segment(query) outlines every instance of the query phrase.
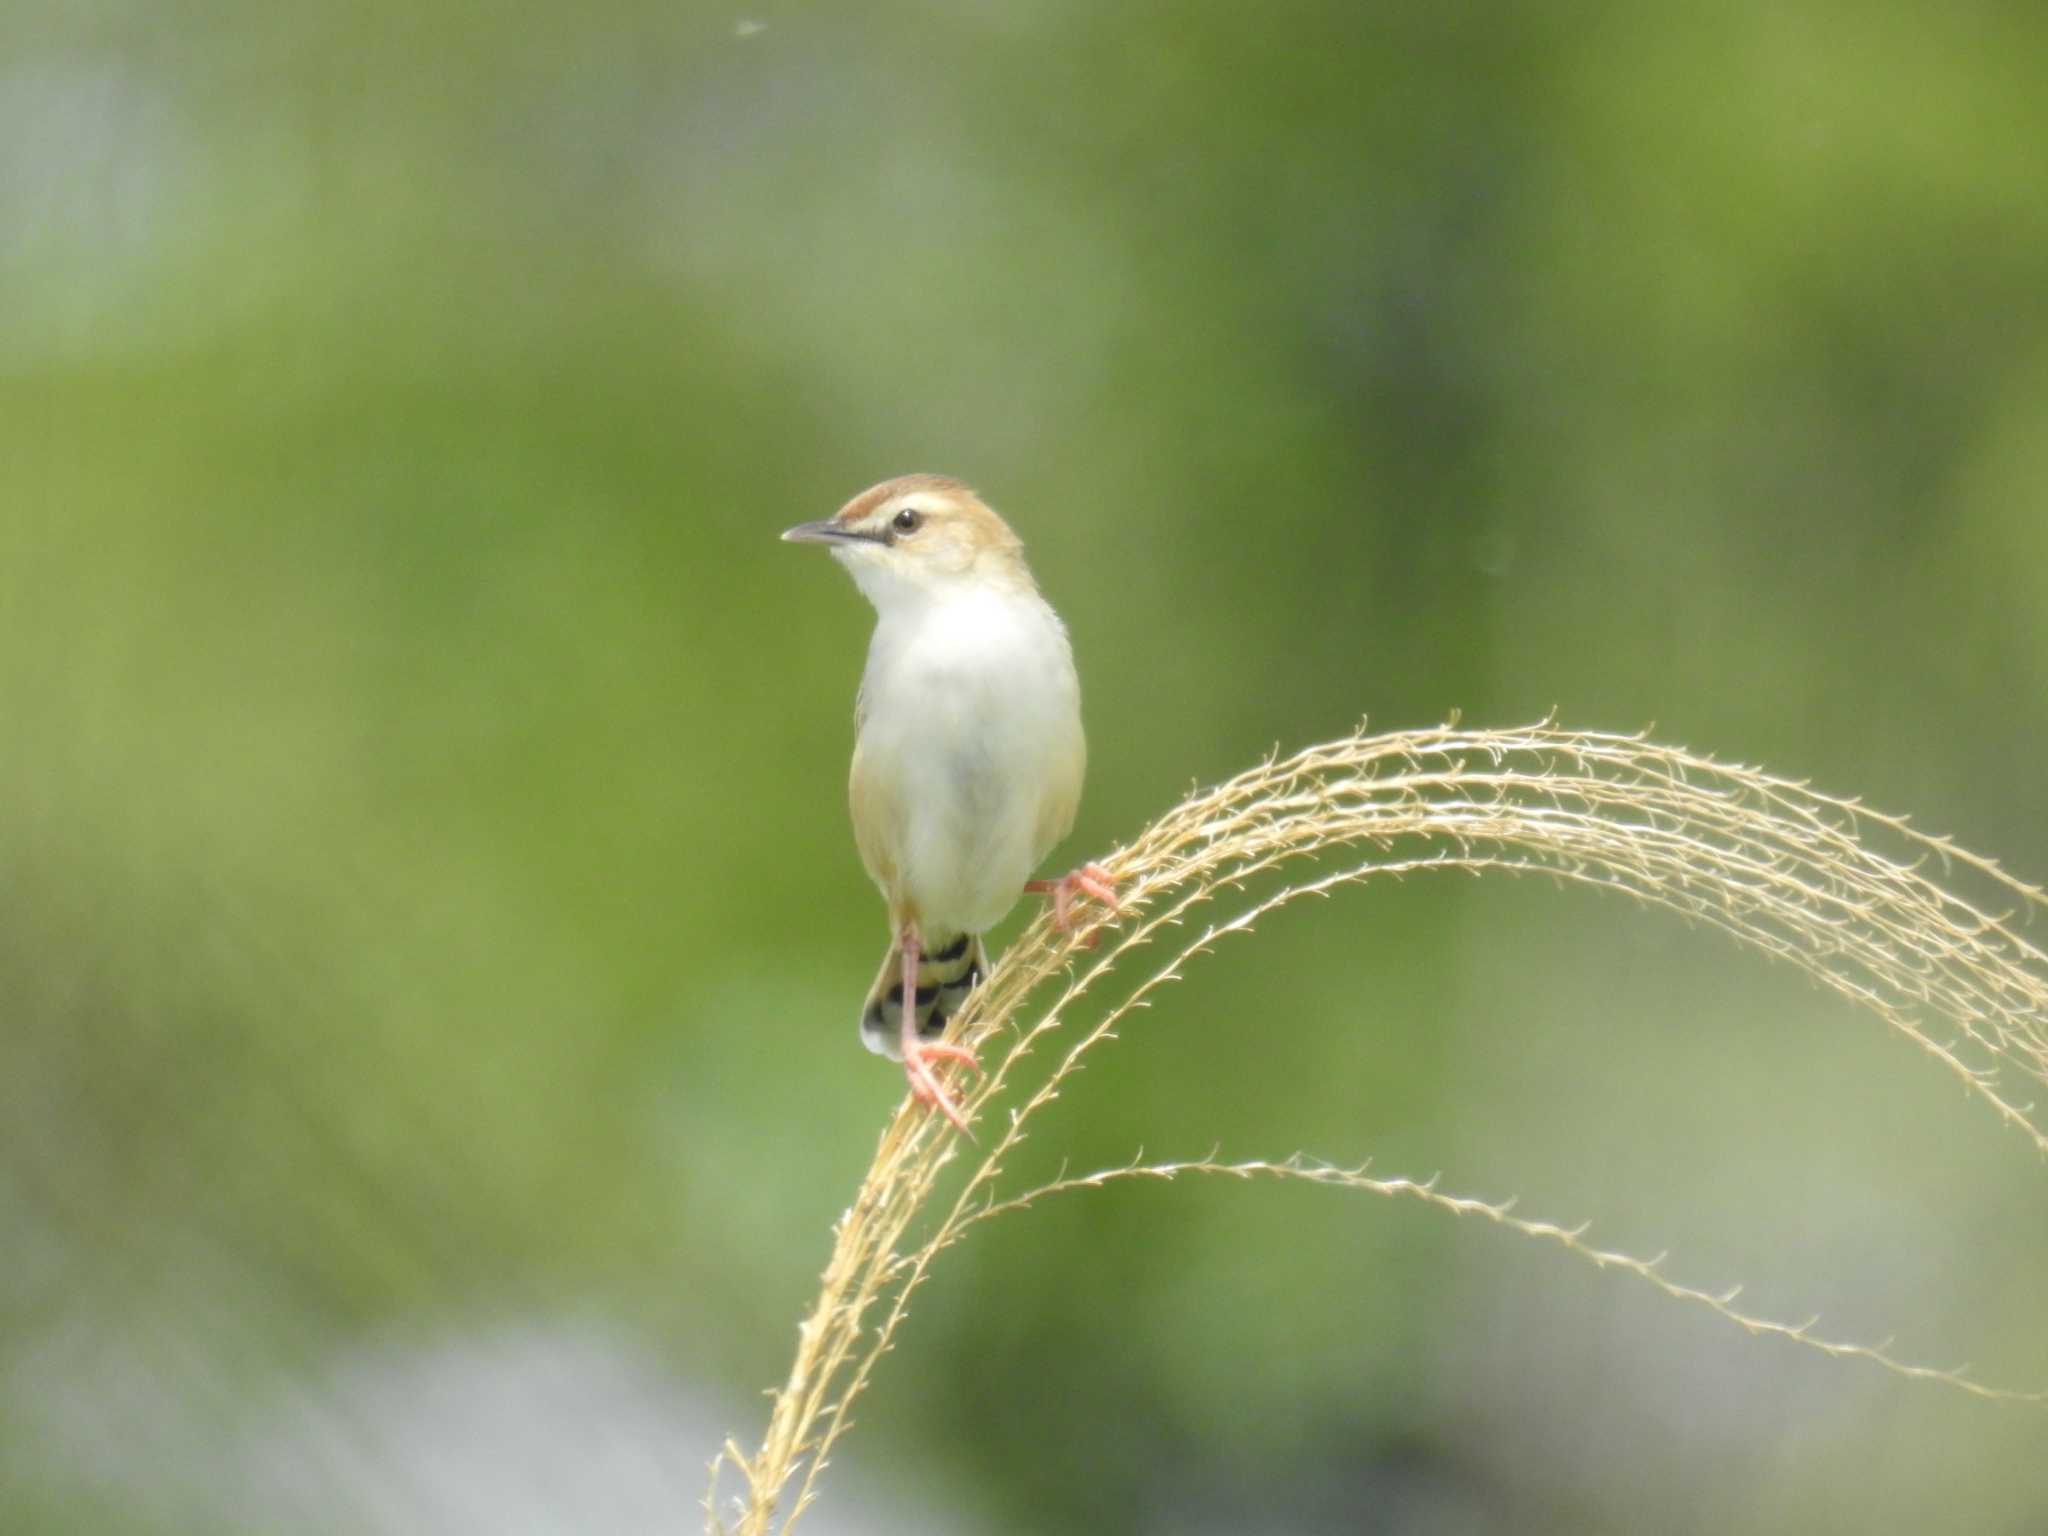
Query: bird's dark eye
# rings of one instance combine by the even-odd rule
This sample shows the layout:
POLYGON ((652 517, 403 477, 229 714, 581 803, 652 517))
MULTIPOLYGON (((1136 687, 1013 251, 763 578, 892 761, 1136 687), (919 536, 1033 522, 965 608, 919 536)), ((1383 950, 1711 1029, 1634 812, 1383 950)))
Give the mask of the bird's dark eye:
POLYGON ((921 523, 921 516, 914 508, 903 508, 897 512, 892 520, 892 526, 897 532, 906 534, 915 531, 921 523))

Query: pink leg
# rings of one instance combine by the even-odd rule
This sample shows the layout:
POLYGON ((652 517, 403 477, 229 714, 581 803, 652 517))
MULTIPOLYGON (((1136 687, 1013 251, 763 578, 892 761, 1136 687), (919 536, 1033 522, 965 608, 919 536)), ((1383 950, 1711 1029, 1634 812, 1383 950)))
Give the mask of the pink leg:
MULTIPOLYGON (((1082 865, 1056 880, 1037 880, 1025 882, 1025 891, 1049 896, 1052 902, 1055 927, 1064 932, 1071 932, 1075 926, 1073 908, 1081 896, 1089 896, 1101 902, 1114 914, 1122 912, 1115 888, 1117 878, 1093 862, 1082 865)), ((1090 948, 1100 943, 1100 932, 1090 932, 1085 941, 1090 948)))
POLYGON ((979 1070, 974 1054, 965 1047, 919 1040, 917 1032, 917 980, 921 955, 920 938, 915 924, 906 924, 901 941, 902 966, 901 1049, 911 1095, 919 1102, 939 1110, 958 1131, 972 1141, 971 1131, 959 1108, 932 1071, 932 1060, 954 1060, 979 1070))

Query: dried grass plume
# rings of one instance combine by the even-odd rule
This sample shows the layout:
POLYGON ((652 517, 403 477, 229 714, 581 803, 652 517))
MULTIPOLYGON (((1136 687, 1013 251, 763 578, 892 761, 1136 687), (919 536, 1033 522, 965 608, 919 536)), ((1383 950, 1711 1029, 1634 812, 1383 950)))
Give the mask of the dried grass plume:
POLYGON ((1992 863, 1892 817, 1748 767, 1730 766, 1635 736, 1561 730, 1552 722, 1505 730, 1464 730, 1455 721, 1442 728, 1340 739, 1257 767, 1181 803, 1102 863, 1120 879, 1126 912, 1095 950, 1039 917, 1008 951, 953 1026, 993 1063, 963 1107, 981 1129, 974 1148, 906 1099, 834 1234, 833 1250, 760 1444, 750 1455, 730 1440, 713 1464, 706 1530, 750 1536, 790 1530, 814 1502, 830 1452, 937 1256, 976 1224, 1062 1191, 1194 1173, 1316 1182, 1424 1202, 1556 1244, 1748 1330, 1987 1397, 2040 1401, 2042 1395, 1989 1388, 1956 1371, 1904 1363, 1883 1344, 1851 1344, 1741 1310, 1737 1291, 1710 1293, 1667 1278, 1660 1259, 1639 1259, 1588 1243, 1585 1229, 1525 1218, 1503 1203, 1458 1197, 1426 1183, 1304 1161, 1134 1163, 1009 1194, 1000 1187, 1007 1159, 1086 1053, 1117 1030, 1196 954, 1283 904, 1367 879, 1428 869, 1532 874, 1616 891, 1723 933, 1805 971, 1913 1043, 2018 1135, 2048 1154, 2048 1136, 2031 1096, 2048 1078, 2048 959, 2017 928, 2045 898, 1992 863), (1151 968, 1106 1008, 1083 1002, 1114 971, 1143 959, 1151 968), (1039 1050, 1058 1051, 1042 1082, 1020 1089, 1021 1065, 1039 1050), (975 1160, 963 1182, 935 1201, 948 1163, 975 1160), (727 1465, 740 1475, 736 1498, 720 1487, 727 1465))

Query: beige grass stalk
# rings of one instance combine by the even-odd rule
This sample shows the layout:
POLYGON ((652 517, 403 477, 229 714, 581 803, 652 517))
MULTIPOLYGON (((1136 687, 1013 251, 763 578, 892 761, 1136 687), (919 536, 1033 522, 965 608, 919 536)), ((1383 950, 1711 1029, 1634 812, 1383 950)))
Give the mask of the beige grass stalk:
POLYGON ((706 1530, 756 1536, 790 1529, 813 1503, 832 1448, 936 1257, 974 1225, 1060 1191, 1197 1172, 1314 1182, 1425 1202, 1559 1245, 1747 1329, 1985 1396, 2041 1400, 1893 1357, 1888 1346, 1844 1343, 1739 1310, 1737 1290, 1714 1294, 1666 1278, 1660 1263, 1600 1249, 1572 1229, 1413 1181, 1303 1161, 1134 1163, 1004 1196, 997 1187, 1010 1155, 1086 1053, 1114 1033, 1197 953, 1289 901, 1371 878, 1431 869, 1528 873, 1617 891, 1789 962, 1880 1019, 1956 1077, 1970 1096, 2045 1154, 2048 1138, 2030 1095, 2048 1076, 2048 958, 2015 929, 2045 898, 1986 860, 1891 817, 1757 770, 1715 762, 1635 736, 1561 730, 1552 722, 1498 731, 1451 725, 1372 737, 1361 733, 1262 764, 1177 806, 1103 863, 1121 879, 1125 913, 1092 951, 1041 916, 1005 954, 955 1026, 992 1064, 964 1108, 980 1125, 975 1147, 907 1100, 886 1130, 853 1203, 835 1226, 832 1253, 759 1447, 749 1456, 730 1440, 713 1464, 706 1530), (1084 1020, 1077 1004, 1107 976, 1151 948, 1153 968, 1119 999, 1084 1020), (1015 1087, 1026 1057, 1063 1044, 1041 1084, 1015 1087), (935 1205, 941 1171, 958 1156, 975 1162, 961 1186, 935 1205), (728 1509, 718 1484, 728 1462, 744 1482, 728 1509), (1254 896, 1246 883, 1263 874, 1278 887, 1254 896), (1317 854, 1338 867, 1297 868, 1317 854))

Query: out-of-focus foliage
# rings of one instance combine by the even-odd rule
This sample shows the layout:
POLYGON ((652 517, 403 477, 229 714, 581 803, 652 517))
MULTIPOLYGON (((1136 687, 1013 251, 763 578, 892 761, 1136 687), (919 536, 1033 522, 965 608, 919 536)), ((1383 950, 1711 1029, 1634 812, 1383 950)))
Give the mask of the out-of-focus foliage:
MULTIPOLYGON (((2026 6, 763 6, 758 9, 99 3, 0 15, 0 1520, 22 1531, 685 1529, 717 1436, 750 1427, 898 1081, 856 1045, 853 1014, 884 932, 846 833, 840 789, 867 612, 836 570, 772 535, 891 472, 960 473, 1014 518, 1081 655, 1094 762, 1075 851, 1113 843, 1196 781, 1356 721, 1527 720, 1635 728, 1855 793, 2048 877, 2048 198, 2048 14, 2026 6)), ((2043 1517, 2038 1420, 1742 1340, 1500 1237, 1304 1190, 1116 1190, 990 1226, 924 1295, 836 1467, 821 1528, 1138 1531, 2015 1529, 2043 1517)), ((1083 1076, 1035 1152, 1364 1156, 1570 1216, 1759 1304, 2021 1385, 2048 1382, 2042 1169, 1918 1057, 1836 1003, 1710 937, 1578 892, 1410 881, 1286 915, 1198 972, 1083 1076)))

